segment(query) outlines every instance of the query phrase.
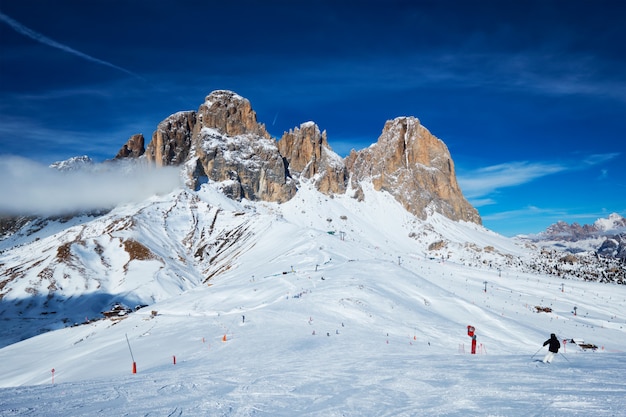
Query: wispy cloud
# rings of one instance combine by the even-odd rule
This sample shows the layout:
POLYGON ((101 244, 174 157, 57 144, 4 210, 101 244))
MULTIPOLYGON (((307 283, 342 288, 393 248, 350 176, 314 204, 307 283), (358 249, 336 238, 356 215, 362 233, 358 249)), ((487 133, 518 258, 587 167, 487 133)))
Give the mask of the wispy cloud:
MULTIPOLYGON (((581 161, 571 161, 567 163, 539 162, 517 161, 499 164, 481 168, 459 175, 458 180, 464 194, 477 207, 496 203, 490 196, 501 189, 525 184, 546 176, 567 171, 577 171, 601 164, 616 158, 622 154, 615 152, 610 153, 589 155, 581 161)), ((603 170, 604 176, 607 170, 603 170)))
POLYGON ((179 170, 172 168, 155 168, 139 165, 135 165, 122 168, 118 166, 113 169, 106 169, 108 165, 101 165, 90 171, 76 171, 62 172, 27 159, 16 157, 5 157, 0 159, 0 195, 11 197, 0 199, 0 214, 39 215, 57 215, 97 209, 106 209, 124 203, 141 201, 153 195, 167 193, 180 186, 179 170))
POLYGON ((490 166, 467 173, 458 179, 464 194, 470 199, 484 197, 502 188, 521 185, 542 177, 567 170, 566 166, 560 164, 546 163, 512 162, 490 166))
POLYGON ((620 156, 620 153, 616 152, 611 153, 599 154, 594 154, 590 155, 583 160, 583 163, 589 166, 591 166, 606 162, 607 162, 620 156))
POLYGON ((559 219, 570 216, 565 210, 553 209, 545 209, 534 206, 528 206, 520 209, 504 211, 482 216, 483 220, 488 221, 500 221, 513 219, 515 220, 532 217, 541 216, 542 218, 559 219))
POLYGON ((29 28, 0 11, 0 20, 10 26, 13 30, 22 35, 32 39, 40 43, 60 50, 74 55, 88 61, 112 68, 137 78, 143 79, 141 76, 129 70, 104 60, 92 56, 67 46, 29 28))

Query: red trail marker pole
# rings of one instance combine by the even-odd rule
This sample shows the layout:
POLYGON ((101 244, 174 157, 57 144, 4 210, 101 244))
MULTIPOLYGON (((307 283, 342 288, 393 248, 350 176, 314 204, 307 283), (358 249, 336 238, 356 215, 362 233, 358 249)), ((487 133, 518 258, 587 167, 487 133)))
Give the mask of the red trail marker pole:
POLYGON ((129 341, 127 334, 125 334, 125 335, 129 349, 133 363, 132 368, 132 373, 135 374, 137 373, 137 369, 136 364, 129 341))
POLYGON ((470 325, 468 325, 467 328, 467 332, 468 336, 472 338, 471 347, 471 354, 476 354, 476 342, 475 327, 470 325))

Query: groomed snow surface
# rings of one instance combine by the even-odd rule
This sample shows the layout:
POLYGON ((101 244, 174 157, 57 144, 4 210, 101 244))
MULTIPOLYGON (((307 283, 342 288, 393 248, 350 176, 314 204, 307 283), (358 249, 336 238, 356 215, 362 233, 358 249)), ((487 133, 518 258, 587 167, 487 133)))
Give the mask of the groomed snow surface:
MULTIPOLYGON (((0 349, 0 416, 624 416, 626 405, 626 290, 623 286, 574 281, 491 267, 459 253, 443 260, 425 250, 427 243, 408 237, 410 227, 421 225, 390 199, 366 196, 367 206, 348 198, 329 198, 303 188, 295 199, 283 205, 258 204, 253 215, 263 234, 235 255, 231 268, 202 285, 139 310, 120 321, 102 320, 45 333, 0 349), (551 364, 535 362, 547 353, 542 344, 552 333, 568 342, 551 364), (476 327, 477 354, 470 354, 471 339, 467 334, 467 325, 476 327), (596 345, 597 350, 585 350, 569 342, 573 339, 596 345), (551 307, 551 313, 537 312, 535 306, 551 307), (133 360, 138 373, 132 374, 133 360)), ((434 217, 431 226, 449 239, 463 240, 525 257, 511 241, 477 227, 434 217)))

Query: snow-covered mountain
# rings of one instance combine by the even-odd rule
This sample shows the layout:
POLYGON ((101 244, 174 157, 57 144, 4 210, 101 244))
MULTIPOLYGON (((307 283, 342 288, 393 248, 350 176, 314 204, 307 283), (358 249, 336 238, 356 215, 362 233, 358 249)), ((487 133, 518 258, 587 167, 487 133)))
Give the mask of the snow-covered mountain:
POLYGON ((598 219, 594 222, 594 226, 599 230, 607 234, 613 234, 622 232, 626 231, 626 218, 616 213, 612 213, 606 218, 602 218, 598 219))
MULTIPOLYGON (((415 191, 408 200, 384 187, 416 179, 417 172, 439 179, 443 170, 420 163, 420 167, 375 168, 373 177, 365 176, 374 151, 351 157, 362 177, 349 177, 315 125, 305 124, 289 133, 280 148, 293 159, 294 171, 281 180, 278 148, 263 134, 249 106, 224 106, 210 114, 201 112, 204 122, 222 113, 246 121, 239 127, 215 118, 222 131, 199 126, 191 112, 180 113, 160 124, 152 155, 175 166, 187 185, 163 188, 150 197, 76 215, 5 217, 0 242, 0 339, 0 415, 320 415, 546 415, 575 414, 616 415, 626 407, 626 384, 619 370, 624 363, 626 285, 624 262, 587 253, 572 254, 525 240, 506 238, 484 228, 460 198, 446 200, 440 179, 428 193, 438 203, 426 206, 415 191), (568 357, 557 357, 556 369, 540 369, 529 359, 543 356, 541 345, 551 332, 558 334, 568 357), (478 355, 472 355, 468 326, 476 327, 478 355), (565 378, 572 390, 566 394, 559 388, 565 378), (268 157, 259 158, 255 150, 265 148, 268 157), (237 148, 244 146, 247 158, 238 157, 237 148), (390 180, 382 178, 393 172, 399 175, 390 180), (140 368, 132 375, 130 363, 140 368)), ((391 143, 391 131, 400 131, 417 153, 424 152, 416 119, 396 119, 382 138, 391 143), (402 128, 409 125, 418 132, 413 138, 402 128)), ((134 139, 133 157, 119 165, 107 161, 105 171, 147 164, 134 139)), ((438 162, 446 148, 428 135, 437 150, 438 162)), ((100 169, 91 165, 85 176, 100 169)))
POLYGON ((89 156, 85 155, 73 157, 67 160, 62 161, 58 161, 51 164, 50 167, 56 169, 60 171, 71 171, 84 170, 86 167, 93 166, 94 162, 89 156))
POLYGON ((543 404, 540 415, 578 414, 618 415, 626 404, 626 385, 619 369, 623 368, 626 319, 623 314, 626 286, 560 278, 531 271, 535 250, 468 222, 456 222, 436 213, 424 221, 407 212, 392 196, 364 185, 365 200, 320 194, 310 183, 302 182, 297 197, 285 203, 234 201, 220 193, 217 184, 204 184, 198 192, 182 189, 141 203, 121 206, 101 216, 49 222, 42 228, 28 227, 2 241, 2 273, 15 278, 4 286, 1 307, 4 348, 0 349, 2 415, 172 415, 293 415, 294 410, 302 415, 536 415, 537 401, 543 404), (538 369, 532 359, 543 358, 542 342, 554 331, 566 348, 549 369, 538 369), (136 311, 105 317, 100 313, 118 302, 136 311), (477 355, 470 355, 469 324, 477 329, 477 355), (45 332, 18 343, 15 336, 45 332))
POLYGON ((519 237, 532 242, 538 245, 553 248, 575 254, 586 253, 594 253, 603 258, 620 260, 626 263, 626 219, 615 212, 604 218, 599 218, 592 224, 581 225, 577 223, 570 224, 560 221, 550 226, 543 232, 536 235, 519 237))

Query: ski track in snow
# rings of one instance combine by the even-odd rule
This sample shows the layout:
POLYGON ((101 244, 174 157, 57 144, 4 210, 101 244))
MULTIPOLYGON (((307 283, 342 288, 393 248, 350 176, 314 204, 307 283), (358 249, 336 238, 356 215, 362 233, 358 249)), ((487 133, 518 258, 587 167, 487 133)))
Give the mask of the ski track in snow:
POLYGON ((536 364, 527 357, 512 356, 414 355, 384 353, 384 349, 369 356, 354 357, 338 350, 329 349, 314 355, 293 355, 258 364, 251 357, 230 363, 214 363, 208 358, 155 368, 144 372, 110 379, 1 389, 0 394, 2 409, 0 415, 65 416, 121 415, 242 416, 262 415, 273 416, 308 415, 312 416, 355 415, 398 416, 431 415, 550 416, 564 415, 581 416, 622 416, 626 387, 623 381, 624 356, 594 355, 571 356, 566 367, 562 360, 550 365, 536 364))

